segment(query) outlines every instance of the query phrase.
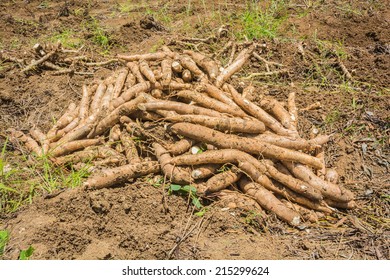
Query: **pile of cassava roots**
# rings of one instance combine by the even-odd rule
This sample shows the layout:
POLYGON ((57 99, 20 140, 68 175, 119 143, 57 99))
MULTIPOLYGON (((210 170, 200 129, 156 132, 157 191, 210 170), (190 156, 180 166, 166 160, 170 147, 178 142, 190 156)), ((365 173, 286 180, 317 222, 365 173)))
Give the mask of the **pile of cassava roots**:
POLYGON ((258 102, 252 102, 250 97, 257 93, 252 85, 239 90, 233 85, 238 71, 249 62, 257 48, 256 44, 247 44, 230 63, 222 69, 219 62, 203 54, 189 50, 175 52, 164 45, 159 52, 133 55, 118 55, 117 59, 125 65, 102 80, 83 85, 79 104, 71 103, 65 112, 47 133, 33 127, 28 134, 13 129, 9 130, 11 143, 21 143, 31 154, 48 157, 54 164, 75 169, 88 168, 92 173, 82 186, 86 190, 124 186, 126 182, 151 174, 160 175, 164 182, 195 187, 197 196, 205 199, 225 194, 241 196, 254 202, 262 212, 274 213, 277 217, 293 226, 299 226, 303 222, 315 222, 321 217, 339 209, 350 209, 356 206, 353 193, 337 183, 337 172, 325 169, 323 145, 329 141, 331 136, 316 134, 310 139, 303 139, 297 131, 298 111, 295 104, 295 95, 292 91, 286 101, 282 102, 268 96, 262 96, 258 102))

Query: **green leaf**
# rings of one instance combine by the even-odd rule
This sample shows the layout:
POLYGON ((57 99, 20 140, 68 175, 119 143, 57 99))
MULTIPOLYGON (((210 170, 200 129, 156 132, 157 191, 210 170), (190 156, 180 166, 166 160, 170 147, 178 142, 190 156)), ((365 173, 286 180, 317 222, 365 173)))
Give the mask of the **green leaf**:
POLYGON ((16 193, 19 192, 14 189, 6 186, 2 183, 0 183, 0 190, 6 190, 4 191, 14 192, 16 193))
POLYGON ((1 230, 3 231, 0 231, 0 255, 2 255, 4 251, 5 246, 9 239, 9 232, 5 230, 1 230))
POLYGON ((28 249, 26 250, 22 250, 20 251, 19 260, 28 260, 32 255, 34 251, 34 248, 30 245, 28 249))
POLYGON ((172 191, 178 191, 182 189, 182 186, 174 184, 172 184, 169 186, 169 190, 172 191))
POLYGON ((203 206, 202 205, 200 202, 199 198, 195 197, 193 197, 192 200, 192 204, 198 209, 199 209, 203 206))
POLYGON ((203 209, 199 211, 194 213, 194 215, 199 217, 203 217, 206 212, 206 208, 203 208, 203 209))
POLYGON ((186 185, 182 187, 182 190, 186 192, 190 192, 194 194, 196 194, 197 191, 196 187, 190 185, 186 185))

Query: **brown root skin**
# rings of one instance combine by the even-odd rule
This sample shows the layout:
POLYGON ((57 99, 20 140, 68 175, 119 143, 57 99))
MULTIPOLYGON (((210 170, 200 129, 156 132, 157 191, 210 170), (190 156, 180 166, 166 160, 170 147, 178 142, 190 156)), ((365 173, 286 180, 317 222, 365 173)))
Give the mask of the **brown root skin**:
POLYGON ((102 96, 101 107, 101 111, 106 112, 110 109, 111 105, 111 100, 112 102, 113 96, 114 87, 111 83, 107 88, 105 93, 103 97, 102 96))
POLYGON ((196 143, 194 140, 188 138, 184 138, 170 145, 168 148, 169 153, 175 156, 178 155, 184 154, 186 152, 196 143))
POLYGON ((296 96, 295 92, 290 92, 288 96, 288 110, 290 115, 290 119, 291 129, 297 130, 298 124, 298 110, 296 106, 295 100, 295 96, 296 96))
POLYGON ((122 159, 120 160, 125 162, 124 156, 119 153, 113 149, 105 146, 90 146, 83 150, 74 152, 74 153, 56 158, 52 158, 53 162, 59 165, 74 164, 81 162, 89 162, 95 159, 118 158, 122 159))
POLYGON ((297 137, 296 131, 292 131, 285 128, 280 123, 261 108, 248 100, 243 98, 234 88, 232 85, 228 85, 229 90, 232 95, 234 101, 247 113, 261 121, 268 127, 276 133, 276 134, 284 136, 297 137))
POLYGON ((7 131, 9 132, 10 138, 9 138, 11 143, 16 145, 19 141, 23 143, 26 149, 30 152, 34 153, 38 156, 43 156, 42 149, 36 141, 32 138, 26 135, 21 131, 20 131, 13 129, 8 129, 7 131))
POLYGON ((66 143, 69 142, 81 139, 82 138, 87 136, 91 131, 94 125, 93 123, 87 123, 83 125, 81 125, 63 136, 58 142, 54 143, 51 144, 50 147, 61 145, 66 143))
POLYGON ((295 130, 294 129, 296 128, 291 125, 291 117, 288 111, 284 108, 282 104, 276 100, 271 98, 263 97, 260 101, 260 107, 271 114, 287 129, 295 130))
POLYGON ((295 150, 312 151, 318 148, 329 140, 329 136, 325 137, 316 138, 311 140, 307 140, 300 138, 290 138, 271 133, 263 133, 253 137, 255 139, 277 146, 289 149, 295 150))
POLYGON ((227 134, 199 125, 187 123, 177 123, 170 126, 170 130, 175 133, 198 141, 208 143, 223 149, 237 149, 248 153, 276 159, 293 161, 303 163, 318 169, 322 167, 322 162, 316 158, 300 152, 294 151, 279 147, 253 139, 250 139, 231 134, 227 134))
POLYGON ((67 126, 62 129, 55 131, 55 134, 49 138, 49 132, 48 134, 48 138, 50 142, 49 147, 50 149, 53 145, 57 145, 54 143, 61 139, 64 135, 68 133, 74 129, 79 125, 80 120, 77 116, 77 118, 73 119, 67 126))
POLYGON ((243 50, 237 57, 237 59, 220 73, 216 79, 215 84, 219 89, 223 84, 226 81, 234 74, 240 70, 244 64, 248 61, 254 50, 255 46, 253 44, 252 46, 248 48, 243 50))
POLYGON ((135 77, 137 82, 140 83, 146 82, 143 76, 140 71, 139 66, 137 62, 130 62, 126 64, 126 65, 130 70, 135 77))
POLYGON ((83 185, 84 188, 88 190, 100 189, 104 188, 113 187, 126 182, 133 178, 137 178, 143 176, 153 173, 156 173, 160 171, 160 165, 155 161, 150 161, 148 162, 144 162, 133 164, 125 165, 118 167, 110 169, 105 170, 98 174, 94 175, 87 180, 83 185))
POLYGON ((107 85, 103 82, 101 82, 98 87, 97 89, 90 105, 89 112, 92 112, 92 114, 96 114, 100 109, 101 101, 106 91, 107 87, 107 85))
POLYGON ((252 197, 259 203, 261 207, 276 214, 279 218, 293 226, 298 226, 301 222, 299 213, 287 207, 269 191, 257 183, 252 182, 246 178, 242 178, 239 182, 239 186, 244 193, 252 197))
POLYGON ((66 143, 63 144, 56 147, 49 151, 49 155, 52 157, 57 157, 72 153, 73 152, 83 149, 89 146, 92 146, 100 144, 103 142, 101 139, 85 139, 83 140, 78 140, 66 143))
MULTIPOLYGON (((127 75, 125 83, 125 87, 128 89, 132 87, 136 84, 136 79, 134 75, 129 71, 127 75)), ((120 93, 118 96, 119 97, 120 93)))
POLYGON ((325 180, 334 184, 337 184, 339 179, 339 175, 337 171, 334 169, 327 169, 325 175, 325 180))
POLYGON ((180 59, 180 64, 185 68, 189 70, 196 78, 201 79, 204 75, 205 77, 205 73, 202 73, 204 72, 200 70, 196 64, 189 56, 183 55, 184 56, 180 56, 179 61, 180 59))
POLYGON ((225 132, 234 133, 240 132, 245 133, 261 133, 265 131, 265 125, 259 121, 255 120, 246 120, 239 118, 215 117, 206 116, 202 115, 175 115, 177 116, 167 117, 166 120, 172 122, 185 122, 197 124, 201 125, 221 131, 225 132))
POLYGON ((228 170, 215 175, 209 179, 206 183, 207 190, 206 188, 205 193, 206 196, 212 193, 220 191, 235 183, 241 178, 241 174, 239 170, 237 168, 233 168, 230 170, 228 170))
POLYGON ((77 107, 75 103, 70 103, 67 110, 65 112, 56 123, 48 132, 47 135, 47 137, 51 142, 53 138, 54 140, 57 131, 65 127, 71 122, 73 121, 73 120, 76 116, 76 111, 77 107))
POLYGON ((138 154, 137 148, 134 142, 132 137, 126 132, 122 131, 120 135, 120 140, 124 147, 127 160, 129 164, 132 164, 141 162, 141 159, 138 154))
POLYGON ((146 97, 144 95, 140 95, 133 100, 132 100, 118 107, 102 120, 101 120, 97 126, 93 135, 100 135, 105 132, 109 129, 114 125, 119 122, 120 117, 124 115, 128 115, 132 113, 137 110, 138 110, 138 104, 139 104, 146 101, 146 97))
POLYGON ((141 60, 139 63, 139 69, 142 74, 153 84, 155 84, 157 81, 155 76, 153 72, 150 68, 148 63, 144 60, 141 60))
POLYGON ((169 59, 163 59, 161 63, 161 71, 162 75, 161 80, 161 84, 164 86, 168 86, 172 79, 172 67, 171 69, 172 61, 169 59))
POLYGON ((217 100, 206 95, 202 93, 197 92, 188 90, 182 90, 177 93, 177 96, 186 100, 193 101, 195 102, 201 106, 207 108, 212 109, 221 113, 224 113, 229 114, 233 116, 243 117, 248 116, 244 113, 236 110, 230 106, 217 100))
POLYGON ((43 154, 47 154, 47 151, 48 153, 50 143, 49 140, 45 134, 40 130, 36 128, 37 129, 32 129, 29 131, 31 136, 35 140, 41 145, 43 154))
POLYGON ((197 166, 196 167, 196 168, 192 170, 191 175, 192 178, 195 179, 195 180, 208 178, 216 174, 218 169, 222 166, 218 164, 214 164, 210 163, 212 164, 204 164, 197 166))
POLYGON ((211 80, 215 80, 217 77, 219 73, 219 68, 216 62, 210 58, 206 56, 196 52, 189 50, 184 50, 183 53, 186 54, 190 55, 197 65, 201 68, 206 71, 211 80))
POLYGON ((246 195, 240 192, 227 190, 225 189, 215 194, 214 196, 218 197, 219 201, 218 204, 225 208, 236 209, 240 209, 248 213, 256 213, 256 220, 260 218, 260 223, 264 222, 263 220, 267 218, 268 216, 257 202, 253 198, 246 195))
POLYGON ((90 97, 87 85, 85 84, 83 84, 82 89, 82 97, 80 103, 79 116, 80 120, 84 120, 88 116, 89 112, 89 97, 90 97))
MULTIPOLYGON (((223 164, 228 163, 236 163, 241 168, 244 163, 249 163, 262 174, 264 174, 278 181, 294 191, 308 198, 318 201, 323 200, 320 191, 305 183, 291 176, 286 175, 280 172, 273 166, 266 162, 261 162, 248 154, 239 150, 227 149, 223 150, 206 151, 200 154, 190 155, 183 155, 172 159, 171 162, 178 165, 187 164, 191 165, 192 164, 219 163, 223 164)), ((256 173, 247 169, 243 170, 250 173, 247 174, 254 180, 257 181, 260 176, 256 173), (252 177, 253 173, 257 176, 252 177)), ((270 183, 265 184, 261 183, 266 186, 270 183)))
POLYGON ((179 167, 177 167, 169 163, 170 159, 171 161, 171 156, 170 156, 168 151, 158 143, 153 143, 153 148, 155 151, 156 156, 161 166, 162 171, 168 180, 169 180, 174 183, 181 184, 186 184, 191 183, 192 180, 191 175, 187 170, 179 167))
POLYGON ((331 207, 333 207, 343 209, 353 209, 357 207, 357 206, 356 202, 352 200, 352 201, 345 202, 330 200, 332 199, 325 199, 325 202, 331 207))
POLYGON ((167 53, 165 52, 157 52, 155 53, 141 54, 131 55, 127 55, 119 54, 118 53, 117 58, 120 59, 127 61, 134 61, 145 60, 150 61, 159 60, 163 59, 167 57, 167 53))
POLYGON ((143 92, 147 92, 151 87, 151 86, 150 82, 144 82, 135 85, 124 92, 123 91, 122 95, 112 101, 112 107, 113 109, 117 108, 127 102, 132 100, 138 94, 143 92))
POLYGON ((112 93, 112 97, 113 99, 117 98, 120 94, 123 88, 129 72, 127 68, 123 68, 119 70, 118 76, 115 82, 114 88, 112 93))
POLYGON ((260 184, 264 187, 272 192, 281 196, 292 202, 298 203, 307 207, 311 209, 321 211, 325 213, 329 213, 333 212, 322 202, 314 201, 291 190, 275 180, 271 180, 266 176, 259 171, 251 164, 247 162, 241 162, 238 166, 241 170, 256 182, 260 184))
POLYGON ((114 143, 120 141, 121 132, 119 124, 115 124, 110 130, 109 137, 109 143, 114 143))
POLYGON ((174 111, 179 114, 198 115, 204 115, 214 117, 221 117, 224 115, 214 110, 213 110, 193 105, 191 105, 179 102, 164 100, 160 100, 162 101, 157 101, 149 102, 145 104, 142 104, 142 109, 140 108, 142 110, 152 111, 161 110, 174 111))
POLYGON ((352 192, 340 186, 333 184, 322 179, 317 176, 307 167, 301 164, 289 162, 290 161, 284 161, 283 163, 295 177, 296 177, 316 188, 321 191, 324 197, 335 201, 346 202, 352 201, 355 198, 352 192))
POLYGON ((206 92, 209 96, 222 102, 232 107, 241 112, 243 116, 247 114, 232 100, 232 99, 228 97, 228 94, 216 87, 212 85, 207 83, 202 83, 204 84, 200 84, 197 88, 201 91, 202 91, 206 92))

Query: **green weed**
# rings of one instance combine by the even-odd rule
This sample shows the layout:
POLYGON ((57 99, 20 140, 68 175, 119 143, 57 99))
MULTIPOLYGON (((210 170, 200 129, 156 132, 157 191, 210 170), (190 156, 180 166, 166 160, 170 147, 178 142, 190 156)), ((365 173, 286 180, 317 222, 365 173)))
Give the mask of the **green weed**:
POLYGON ((24 250, 21 250, 19 254, 19 260, 29 260, 29 259, 32 255, 35 249, 30 245, 28 249, 24 250))
POLYGON ((4 143, 0 156, 0 212, 15 212, 22 204, 31 203, 36 195, 50 193, 55 190, 66 188, 75 188, 81 185, 82 181, 89 176, 88 165, 80 170, 68 170, 54 165, 46 155, 39 157, 35 156, 27 166, 21 166, 13 162, 9 162, 7 158, 12 158, 18 162, 27 162, 28 159, 23 156, 18 156, 6 151, 6 144, 4 143))
POLYGON ((109 36, 104 28, 102 27, 97 19, 92 17, 92 20, 87 23, 87 28, 92 34, 92 41, 103 49, 103 50, 106 54, 109 50, 111 46, 111 41, 109 36))
POLYGON ((196 187, 190 185, 180 186, 182 185, 172 184, 168 186, 168 194, 177 193, 177 194, 189 196, 193 205, 198 209, 200 209, 202 208, 202 204, 201 204, 198 196, 197 195, 197 191, 196 187))
POLYGON ((5 248, 6 244, 8 243, 9 237, 9 232, 6 230, 1 230, 0 233, 0 256, 3 255, 5 248))
POLYGON ((242 39, 246 37, 250 40, 254 39, 263 38, 273 38, 277 37, 279 28, 282 22, 285 21, 286 17, 280 15, 282 10, 285 9, 285 5, 284 1, 278 0, 272 0, 270 6, 265 9, 261 8, 257 3, 250 4, 240 17, 240 22, 244 30, 238 32, 237 36, 242 39))
POLYGON ((163 39, 159 39, 150 49, 149 51, 152 53, 155 53, 159 48, 165 44, 165 43, 163 39))
POLYGON ((73 48, 71 49, 80 48, 83 44, 83 40, 79 38, 77 38, 75 32, 69 29, 66 29, 61 32, 56 34, 49 39, 52 43, 60 42, 63 47, 68 48, 73 48))
POLYGON ((338 109, 336 109, 330 112, 326 115, 325 120, 326 124, 332 124, 336 122, 336 121, 340 119, 341 113, 338 109))

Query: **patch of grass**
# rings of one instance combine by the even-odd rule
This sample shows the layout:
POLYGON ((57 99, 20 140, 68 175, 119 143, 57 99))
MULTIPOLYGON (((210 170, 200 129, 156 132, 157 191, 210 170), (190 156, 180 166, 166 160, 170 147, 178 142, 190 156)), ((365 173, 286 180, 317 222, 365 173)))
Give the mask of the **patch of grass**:
POLYGON ((86 12, 84 8, 78 8, 73 11, 73 12, 76 17, 80 17, 84 16, 86 12))
POLYGON ((170 4, 169 2, 165 4, 157 10, 153 10, 149 8, 146 8, 146 14, 151 15, 158 21, 159 21, 165 24, 169 24, 174 21, 172 15, 169 10, 170 6, 170 4))
POLYGON ((117 8, 120 13, 124 13, 125 14, 130 12, 134 9, 134 5, 131 1, 127 1, 124 3, 119 3, 117 7, 117 8))
POLYGON ((21 155, 18 156, 11 152, 6 151, 6 144, 5 142, 0 155, 0 212, 6 213, 16 211, 22 204, 31 203, 36 195, 46 194, 58 189, 69 188, 75 188, 81 185, 83 179, 89 176, 88 166, 79 170, 68 170, 54 165, 46 156, 32 158, 29 165, 21 164, 27 162, 28 159, 21 155))
POLYGON ((0 256, 2 256, 4 252, 6 244, 8 243, 9 237, 9 232, 6 230, 1 230, 0 233, 0 256))
POLYGON ((258 3, 254 3, 250 4, 240 17, 239 19, 242 30, 235 31, 238 38, 242 39, 246 37, 250 40, 254 39, 265 38, 274 38, 278 36, 279 28, 282 22, 286 21, 287 16, 283 15, 286 8, 286 3, 282 0, 273 0, 268 7, 262 8, 258 3))
POLYGON ((83 45, 83 40, 79 38, 77 38, 75 32, 69 29, 66 29, 62 31, 61 32, 54 35, 50 38, 49 39, 52 43, 60 42, 63 47, 68 48, 74 49, 79 48, 83 45))
POLYGON ((14 38, 11 42, 10 45, 10 49, 19 49, 21 47, 22 43, 18 38, 14 38))
POLYGON ((94 43, 103 49, 103 53, 108 53, 110 49, 111 45, 111 40, 106 30, 104 29, 96 18, 92 17, 92 18, 86 25, 87 28, 92 35, 92 42, 94 43))
POLYGON ((159 39, 150 49, 149 52, 154 53, 162 46, 166 43, 165 42, 163 39, 159 39))
POLYGON ((341 116, 341 112, 337 109, 335 109, 331 111, 326 115, 325 120, 326 124, 332 124, 339 120, 341 116))

